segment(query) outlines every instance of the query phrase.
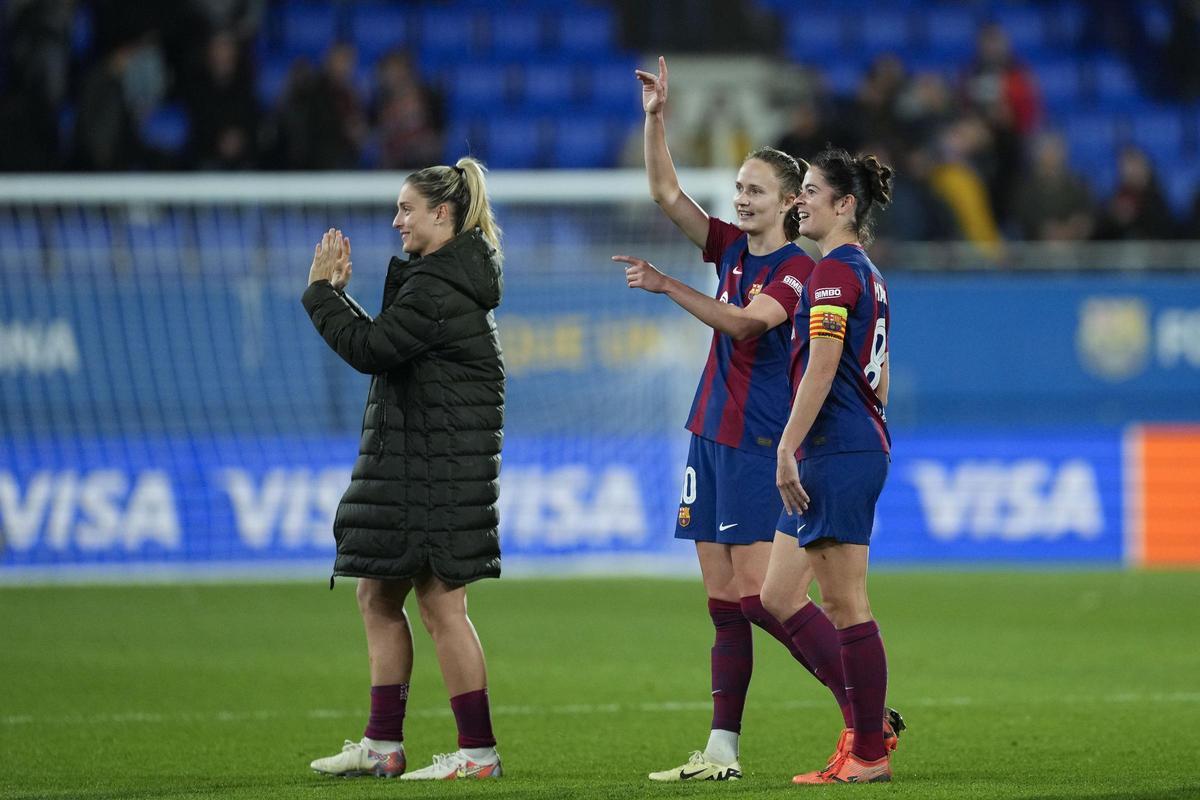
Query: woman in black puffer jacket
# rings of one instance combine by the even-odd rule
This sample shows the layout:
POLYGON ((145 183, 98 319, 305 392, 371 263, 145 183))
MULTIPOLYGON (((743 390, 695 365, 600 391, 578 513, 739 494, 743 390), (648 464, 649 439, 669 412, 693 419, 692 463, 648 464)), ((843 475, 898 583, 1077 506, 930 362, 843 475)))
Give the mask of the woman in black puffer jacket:
POLYGON ((482 164, 464 157, 454 166, 433 166, 410 175, 401 189, 395 222, 411 261, 391 260, 385 282, 382 313, 373 320, 343 291, 351 276, 350 239, 331 229, 318 246, 303 303, 319 333, 336 353, 357 370, 372 375, 357 461, 333 523, 337 548, 334 575, 358 577, 357 596, 367 635, 372 685, 370 719, 361 742, 348 742, 340 754, 311 762, 317 772, 400 776, 405 770, 402 726, 413 660, 412 637, 403 602, 414 589, 422 619, 433 638, 459 731, 459 749, 404 778, 497 777, 501 771, 491 727, 483 652, 466 610, 466 583, 500 574, 497 503, 504 406, 504 370, 493 313, 503 293, 499 232, 488 201, 482 164))

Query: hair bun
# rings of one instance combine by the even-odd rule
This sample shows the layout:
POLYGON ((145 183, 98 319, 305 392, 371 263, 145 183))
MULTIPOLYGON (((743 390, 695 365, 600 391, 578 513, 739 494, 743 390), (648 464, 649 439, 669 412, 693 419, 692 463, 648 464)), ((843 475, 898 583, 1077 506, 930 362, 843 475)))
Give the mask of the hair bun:
POLYGON ((872 201, 881 207, 886 207, 892 200, 892 180, 895 172, 890 166, 882 164, 875 155, 865 155, 856 160, 858 166, 862 171, 866 179, 866 184, 869 189, 872 201))

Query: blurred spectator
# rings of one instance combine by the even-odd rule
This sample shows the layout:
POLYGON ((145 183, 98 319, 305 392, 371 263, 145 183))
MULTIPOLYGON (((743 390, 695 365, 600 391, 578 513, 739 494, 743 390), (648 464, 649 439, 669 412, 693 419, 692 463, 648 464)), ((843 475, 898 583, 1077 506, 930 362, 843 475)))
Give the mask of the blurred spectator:
POLYGON ((1021 179, 1013 205, 1020 235, 1027 240, 1053 241, 1066 240, 1085 240, 1091 237, 1095 224, 1094 209, 1089 191, 1083 179, 1068 169, 1066 143, 1060 135, 1046 132, 1037 139, 1031 173, 1021 179))
POLYGON ((112 50, 103 61, 95 65, 84 79, 80 95, 75 130, 74 163, 78 169, 112 171, 129 169, 136 166, 143 166, 145 153, 138 137, 137 118, 127 98, 126 81, 128 72, 144 45, 131 41, 112 50))
POLYGON ((996 24, 983 26, 978 36, 976 57, 967 77, 966 91, 969 102, 984 117, 991 132, 991 162, 983 170, 993 208, 1004 218, 1010 217, 1008 205, 1012 198, 1016 179, 1021 169, 1025 138, 1032 133, 1040 121, 1041 106, 1033 76, 1012 54, 1010 40, 1002 27, 996 24))
POLYGON ((2 69, 7 72, 7 88, 0 96, 0 140, 5 143, 0 149, 0 170, 47 170, 59 165, 58 110, 66 98, 70 61, 70 35, 74 3, 69 0, 11 0, 3 12, 2 22, 7 34, 7 46, 2 69))
POLYGON ((855 107, 852 120, 852 141, 845 143, 851 151, 857 150, 864 141, 871 140, 892 144, 898 139, 900 125, 897 115, 898 100, 905 85, 907 74, 903 63, 895 55, 887 54, 880 57, 873 62, 857 91, 855 107))
POLYGON ((835 126, 829 123, 818 105, 811 100, 803 100, 792 110, 790 117, 790 126, 776 145, 777 149, 798 158, 809 159, 822 151, 831 143, 844 141, 844 137, 839 132, 835 126))
POLYGON ((938 162, 930 171, 930 183, 934 191, 950 208, 964 237, 979 246, 983 252, 994 256, 1000 253, 1001 237, 999 227, 990 204, 985 184, 971 162, 970 155, 986 144, 988 133, 979 120, 966 117, 945 128, 939 138, 938 162))
POLYGON ((359 166, 359 157, 367 135, 367 122, 362 102, 353 83, 356 55, 352 45, 340 43, 332 47, 321 70, 316 72, 306 61, 298 60, 292 66, 275 122, 275 166, 286 169, 316 170, 351 169, 359 166))
POLYGON ((1173 0, 1170 34, 1164 50, 1159 71, 1168 94, 1182 100, 1189 101, 1200 97, 1200 73, 1196 61, 1200 48, 1200 0, 1173 0))
POLYGON ((186 0, 186 4, 191 7, 193 16, 198 17, 205 25, 204 30, 209 33, 224 31, 233 35, 239 43, 249 42, 261 27, 267 5, 266 0, 186 0))
POLYGON ((935 144, 942 128, 953 121, 955 113, 952 92, 945 78, 936 73, 928 72, 917 75, 903 91, 897 101, 896 110, 901 132, 901 139, 910 147, 918 147, 935 144))
POLYGON ((372 106, 372 116, 377 144, 379 166, 388 169, 409 169, 420 168, 436 162, 442 154, 442 124, 440 96, 423 83, 407 53, 394 51, 384 56, 376 66, 376 88, 372 106))
POLYGON ((886 247, 897 241, 943 241, 957 238, 958 230, 952 211, 931 186, 930 179, 934 165, 930 154, 925 148, 916 148, 897 160, 886 146, 867 143, 861 151, 876 155, 883 163, 891 165, 895 170, 892 187, 892 202, 877 218, 875 248, 886 247))
POLYGON ((1105 206, 1094 237, 1101 240, 1129 240, 1134 239, 1157 240, 1171 238, 1173 222, 1170 210, 1158 182, 1151 163, 1145 153, 1133 146, 1126 146, 1121 150, 1118 160, 1118 185, 1113 195, 1105 206))
POLYGON ((207 49, 206 67, 202 80, 198 82, 190 99, 189 110, 192 123, 191 149, 195 163, 200 169, 250 169, 257 164, 257 149, 258 109, 249 68, 241 55, 236 37, 231 32, 220 32, 210 37, 207 49))

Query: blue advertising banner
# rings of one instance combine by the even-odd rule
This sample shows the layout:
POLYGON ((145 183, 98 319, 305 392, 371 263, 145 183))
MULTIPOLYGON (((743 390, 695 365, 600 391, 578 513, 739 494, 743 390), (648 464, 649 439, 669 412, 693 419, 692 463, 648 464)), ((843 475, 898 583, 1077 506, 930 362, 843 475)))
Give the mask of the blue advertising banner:
MULTIPOLYGON (((357 446, 355 437, 106 440, 8 445, 0 475, 1 571, 64 565, 201 565, 307 561, 332 557, 331 522, 357 446)), ((1114 430, 1095 435, 1053 434, 898 435, 896 455, 879 508, 872 552, 874 563, 987 562, 1120 562, 1123 552, 1121 433, 1114 430)), ((506 445, 501 494, 502 545, 510 567, 530 558, 620 556, 633 568, 640 559, 674 559, 682 566, 693 561, 692 544, 673 540, 684 458, 682 438, 548 438, 510 440, 506 445)))

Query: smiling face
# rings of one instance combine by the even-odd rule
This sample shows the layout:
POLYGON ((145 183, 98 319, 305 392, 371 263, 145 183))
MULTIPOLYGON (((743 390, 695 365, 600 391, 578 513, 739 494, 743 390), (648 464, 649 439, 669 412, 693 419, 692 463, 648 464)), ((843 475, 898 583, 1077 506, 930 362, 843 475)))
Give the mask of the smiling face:
POLYGON ((842 229, 853 231, 855 201, 852 194, 835 200, 835 193, 820 170, 814 167, 808 170, 803 180, 802 189, 797 205, 800 219, 800 234, 817 242, 842 229))
POLYGON ((782 232, 785 215, 795 200, 794 196, 781 197, 781 183, 772 166, 756 157, 745 161, 739 170, 735 187, 736 191, 734 201, 738 228, 752 236, 762 236, 777 228, 782 232))
POLYGON ((425 197, 406 182, 401 189, 397 205, 398 211, 392 226, 401 233, 404 252, 417 255, 431 252, 453 236, 448 204, 444 203, 436 207, 431 207, 425 197))

